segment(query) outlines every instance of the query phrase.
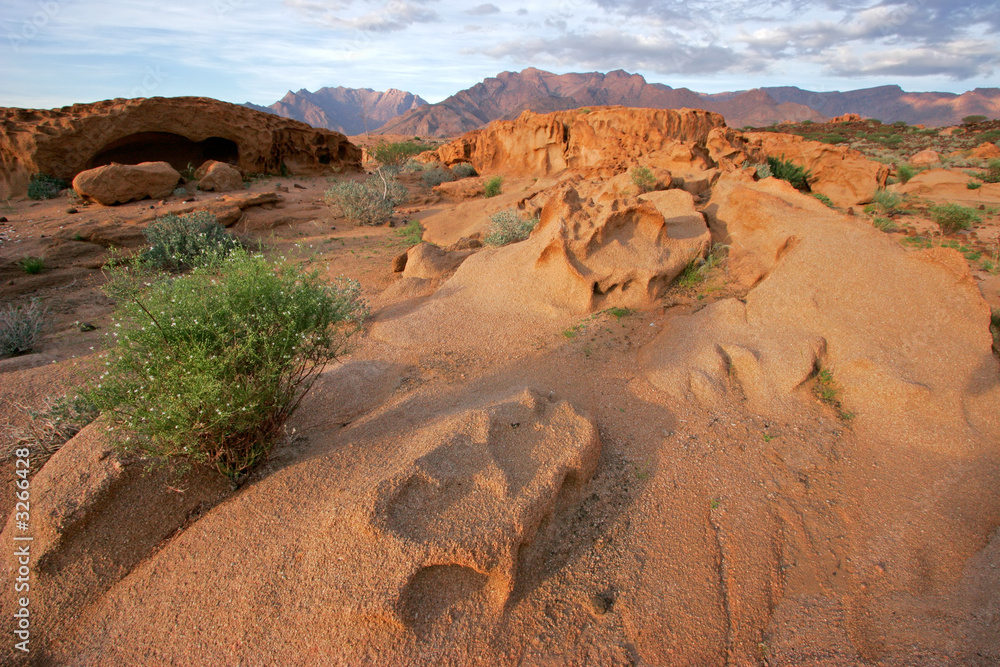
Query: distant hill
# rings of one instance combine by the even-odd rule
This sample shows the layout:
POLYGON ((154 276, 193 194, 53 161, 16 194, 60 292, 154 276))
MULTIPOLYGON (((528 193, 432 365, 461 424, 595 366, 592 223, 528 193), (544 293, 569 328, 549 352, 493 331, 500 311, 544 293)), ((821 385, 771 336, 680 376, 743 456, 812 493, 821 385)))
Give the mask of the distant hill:
POLYGON ((358 135, 381 128, 386 122, 408 111, 428 104, 425 100, 408 92, 392 89, 382 92, 369 89, 335 88, 325 87, 313 92, 303 89, 296 92, 289 91, 282 99, 267 107, 245 102, 245 107, 305 122, 315 127, 334 130, 349 135, 358 135))
POLYGON ((898 86, 893 85, 843 92, 814 92, 792 87, 775 87, 762 89, 777 101, 805 105, 827 116, 836 116, 848 113, 856 113, 868 118, 876 118, 886 123, 902 121, 912 124, 923 124, 931 126, 944 126, 960 124, 962 118, 971 115, 985 115, 992 119, 1000 118, 1000 88, 980 88, 960 94, 936 92, 908 93, 898 86))
POLYGON ((385 124, 379 133, 430 136, 456 136, 480 127, 494 120, 515 118, 526 109, 541 113, 590 106, 619 105, 650 108, 702 108, 722 114, 730 126, 767 125, 785 120, 798 121, 806 120, 823 121, 826 117, 802 104, 791 102, 781 103, 760 90, 738 93, 723 100, 701 95, 685 88, 675 89, 662 84, 650 84, 640 75, 617 70, 605 74, 597 72, 559 75, 529 67, 521 72, 503 72, 456 94, 439 103, 416 108, 385 124))

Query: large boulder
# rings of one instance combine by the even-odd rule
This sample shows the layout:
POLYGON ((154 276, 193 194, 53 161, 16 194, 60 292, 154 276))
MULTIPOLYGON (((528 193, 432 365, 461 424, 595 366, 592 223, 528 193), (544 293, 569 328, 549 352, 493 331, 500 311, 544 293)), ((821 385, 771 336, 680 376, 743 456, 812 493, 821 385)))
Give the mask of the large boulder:
POLYGON ((516 120, 492 122, 487 127, 471 132, 437 150, 437 159, 447 164, 471 162, 479 173, 542 177, 567 170, 586 175, 608 175, 621 172, 636 164, 640 157, 646 158, 643 163, 672 170, 703 170, 712 167, 703 148, 712 129, 726 126, 722 116, 701 110, 683 109, 679 110, 614 107, 600 107, 588 112, 578 110, 541 114, 525 111, 516 120))
POLYGON ((71 181, 81 171, 113 163, 135 164, 148 161, 166 161, 179 171, 211 159, 232 162, 245 173, 276 173, 283 168, 294 174, 308 175, 361 169, 361 151, 342 134, 312 127, 298 121, 207 98, 194 97, 158 98, 141 99, 118 99, 47 110, 0 108, 0 199, 25 193, 31 174, 44 173, 71 181))
POLYGON ((181 179, 181 174, 166 162, 146 162, 135 165, 112 164, 81 172, 75 177, 72 184, 75 191, 84 198, 108 206, 148 198, 158 199, 170 196, 181 179))
POLYGON ((785 134, 758 132, 744 135, 763 155, 790 161, 810 171, 808 182, 812 191, 829 197, 835 205, 845 208, 870 202, 878 189, 885 186, 889 173, 887 166, 868 159, 857 151, 815 141, 807 141, 798 136, 785 134))
POLYGON ((931 149, 925 149, 914 154, 909 160, 909 164, 916 166, 928 166, 938 164, 942 161, 939 153, 931 149))
POLYGON ((200 176, 197 171, 195 175, 198 180, 198 188, 205 191, 226 192, 241 190, 245 188, 242 176, 238 170, 228 164, 220 162, 214 162, 209 165, 203 165, 204 171, 199 168, 200 176))
POLYGON ((994 143, 985 142, 978 146, 971 151, 970 157, 990 160, 1000 158, 1000 148, 994 143))
POLYGON ((968 183, 973 180, 965 171, 954 169, 931 169, 919 173, 904 184, 889 186, 901 194, 915 196, 942 203, 959 203, 965 205, 977 206, 981 205, 992 206, 1000 203, 1000 184, 992 184, 986 183, 975 189, 968 189, 968 183))

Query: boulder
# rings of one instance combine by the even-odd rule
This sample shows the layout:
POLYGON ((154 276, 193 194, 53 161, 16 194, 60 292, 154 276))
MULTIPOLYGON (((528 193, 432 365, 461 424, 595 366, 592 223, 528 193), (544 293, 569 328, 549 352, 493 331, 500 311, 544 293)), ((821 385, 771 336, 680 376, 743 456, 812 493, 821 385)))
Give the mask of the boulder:
POLYGON ((484 193, 484 179, 480 177, 472 177, 443 183, 433 187, 432 190, 452 201, 463 201, 482 197, 484 193))
POLYGON ((1000 149, 996 144, 986 142, 971 150, 970 157, 990 160, 1000 158, 1000 149))
POLYGON ((181 174, 165 162, 145 162, 135 165, 111 164, 79 173, 73 180, 73 189, 83 198, 108 206, 148 198, 161 199, 171 195, 181 179, 181 174))
POLYGON ((166 161, 179 171, 210 159, 232 162, 245 173, 276 173, 283 168, 294 174, 308 175, 361 170, 361 151, 341 133, 315 128, 301 122, 236 105, 200 97, 114 99, 47 110, 0 108, 0 199, 25 193, 31 174, 43 173, 69 180, 85 170, 113 163, 134 164, 149 161, 166 161))
POLYGON ((635 165, 640 157, 647 157, 646 164, 674 170, 679 167, 705 169, 712 168, 703 148, 712 129, 726 126, 721 115, 699 110, 685 109, 678 110, 614 107, 600 107, 586 113, 579 110, 541 114, 525 111, 515 120, 495 121, 484 128, 471 132, 437 150, 437 160, 449 165, 469 161, 479 173, 542 177, 567 170, 586 175, 609 175, 622 172, 635 165), (647 158, 654 152, 658 156, 655 162, 647 158))
POLYGON ((407 252, 405 261, 401 272, 404 278, 439 279, 457 268, 474 250, 449 251, 427 242, 422 242, 410 248, 407 252))
POLYGON ((940 163, 941 159, 940 155, 938 152, 931 149, 925 149, 913 155, 909 160, 909 164, 916 166, 928 166, 940 163))
POLYGON ((983 183, 979 188, 970 190, 966 185, 974 179, 963 171, 955 169, 931 169, 919 173, 904 184, 892 186, 895 191, 901 194, 919 197, 938 203, 958 203, 970 206, 994 206, 1000 203, 1000 184, 983 183))
POLYGON ((752 142, 762 155, 788 160, 810 171, 809 185, 812 191, 829 197, 836 206, 845 208, 870 202, 876 191, 885 185, 890 169, 885 165, 869 160, 857 151, 819 142, 805 140, 798 136, 776 133, 747 133, 746 137, 752 142))
POLYGON ((828 122, 833 123, 841 123, 860 122, 862 119, 860 115, 856 113, 846 113, 844 114, 833 118, 828 122))
POLYGON ((226 163, 214 162, 200 176, 196 173, 198 180, 198 188, 207 191, 223 192, 236 191, 245 189, 242 176, 238 170, 226 163))

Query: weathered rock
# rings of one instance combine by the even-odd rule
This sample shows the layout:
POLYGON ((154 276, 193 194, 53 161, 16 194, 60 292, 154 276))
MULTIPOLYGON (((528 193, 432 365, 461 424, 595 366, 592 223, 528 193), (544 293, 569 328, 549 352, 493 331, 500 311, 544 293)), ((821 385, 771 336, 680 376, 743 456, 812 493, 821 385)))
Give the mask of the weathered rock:
POLYGON ((860 122, 862 119, 860 115, 856 113, 847 113, 833 118, 828 122, 833 123, 839 123, 860 122))
POLYGON ((927 149, 919 152, 910 157, 909 164, 916 166, 928 166, 941 163, 940 153, 931 149, 927 149))
POLYGON ((692 315, 675 318, 644 354, 651 381, 672 395, 693 395, 710 404, 734 390, 746 397, 755 410, 778 414, 819 367, 832 369, 843 389, 839 398, 845 410, 857 414, 856 424, 902 443, 932 436, 941 443, 981 436, 997 428, 995 411, 989 403, 1000 399, 996 362, 992 357, 988 309, 960 253, 948 249, 910 253, 865 223, 837 214, 778 180, 770 179, 756 183, 738 174, 724 177, 716 187, 708 209, 713 237, 730 245, 730 274, 736 279, 753 287, 744 301, 726 298, 692 315))
POLYGON ((275 173, 284 168, 295 174, 313 174, 360 169, 361 152, 344 135, 327 130, 317 129, 296 121, 207 98, 180 97, 176 98, 117 99, 50 110, 0 109, 0 198, 25 193, 31 174, 44 173, 71 181, 81 171, 116 162, 133 164, 149 161, 166 161, 179 171, 212 159, 231 162, 246 173, 275 173))
POLYGON ((835 205, 844 208, 870 202, 875 192, 885 185, 890 171, 887 166, 865 158, 860 152, 814 141, 807 141, 798 136, 775 133, 747 133, 746 137, 766 156, 788 160, 807 169, 811 175, 808 181, 812 191, 828 196, 835 205))
POLYGON ((946 169, 931 169, 919 173, 904 184, 898 184, 890 187, 901 194, 921 197, 936 202, 951 202, 975 206, 984 205, 991 206, 1000 203, 1000 184, 985 183, 979 188, 970 190, 967 185, 972 179, 965 171, 946 169))
POLYGON ((427 242, 422 242, 410 248, 406 253, 407 257, 402 273, 404 278, 419 278, 435 280, 440 278, 457 268, 474 251, 470 250, 449 251, 427 242))
POLYGON ((981 159, 995 159, 1000 158, 1000 147, 993 143, 986 142, 971 150, 970 157, 981 159))
POLYGON ((181 179, 181 175, 166 162, 146 162, 136 165, 111 164, 82 172, 73 179, 73 188, 81 196, 88 200, 97 202, 104 205, 111 205, 149 198, 157 199, 170 196, 181 179))
MULTIPOLYGON (((147 471, 147 463, 118 453, 106 428, 97 422, 85 428, 58 450, 31 481, 31 553, 32 605, 46 611, 31 622, 36 631, 54 630, 60 621, 71 618, 103 594, 192 518, 214 506, 229 493, 229 484, 221 475, 200 467, 184 473, 162 467, 154 472, 147 471)), ((2 536, 10 545, 16 532, 15 517, 11 514, 2 536)), ((10 577, 16 570, 8 551, 0 577, 10 577)), ((15 596, 3 596, 3 614, 11 613, 15 596)), ((2 583, 13 590, 13 581, 6 579, 2 583)))
POLYGON ((723 118, 717 114, 691 109, 671 110, 612 107, 602 107, 589 112, 565 111, 541 115, 526 111, 514 121, 496 121, 482 129, 471 132, 439 149, 436 158, 447 165, 470 161, 478 172, 511 176, 545 176, 568 170, 585 175, 608 175, 622 172, 638 163, 638 158, 644 157, 644 163, 672 170, 680 168, 707 169, 711 167, 703 148, 712 129, 725 126, 723 118))
POLYGON ((462 201, 482 197, 484 193, 484 185, 485 179, 478 177, 473 177, 442 183, 432 188, 434 192, 442 195, 452 201, 462 201))
POLYGON ((202 176, 197 176, 199 189, 207 191, 223 192, 236 191, 245 189, 243 178, 239 171, 226 163, 215 162, 207 168, 202 176))

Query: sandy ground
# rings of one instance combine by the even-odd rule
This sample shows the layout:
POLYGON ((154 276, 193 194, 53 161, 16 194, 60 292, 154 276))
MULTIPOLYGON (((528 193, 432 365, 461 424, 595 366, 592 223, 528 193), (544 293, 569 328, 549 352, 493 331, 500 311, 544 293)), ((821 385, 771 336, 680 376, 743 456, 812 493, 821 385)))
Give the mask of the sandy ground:
MULTIPOLYGON (((1000 665, 1000 457, 996 443, 977 445, 958 458, 945 451, 897 446, 856 430, 804 387, 797 407, 779 419, 761 417, 738 400, 713 409, 668 398, 640 370, 639 352, 674 318, 740 292, 727 284, 724 266, 696 289, 673 288, 658 308, 617 317, 607 313, 554 319, 529 337, 477 348, 462 329, 439 331, 428 346, 391 345, 371 335, 328 371, 291 421, 289 437, 248 483, 169 540, 68 618, 50 609, 32 658, 35 664, 208 665, 1000 665), (550 412, 567 404, 596 426, 601 448, 591 480, 561 487, 549 513, 515 546, 512 564, 499 579, 465 563, 460 540, 446 549, 434 541, 433 506, 404 524, 410 541, 397 539, 393 507, 381 510, 385 490, 468 460, 430 464, 451 451, 440 444, 485 415, 501 426, 525 409, 512 397, 532 389, 550 412), (926 537, 931 533, 974 535, 971 543, 946 545, 926 537)), ((63 198, 43 203, 15 201, 0 212, 0 300, 14 304, 38 297, 51 312, 51 329, 36 354, 0 361, 0 418, 15 427, 24 424, 24 411, 70 388, 104 344, 112 302, 99 291, 106 246, 138 244, 139 218, 180 202, 139 202, 113 208, 75 206, 63 198), (15 263, 24 256, 44 257, 48 270, 26 277, 15 263), (98 327, 82 333, 78 321, 98 327)), ((249 209, 231 232, 264 245, 267 252, 358 279, 376 307, 373 326, 401 307, 381 294, 400 279, 391 272, 391 259, 407 249, 393 227, 358 227, 333 214, 322 202, 325 178, 270 179, 251 186, 255 192, 285 187, 283 204, 249 209)), ((485 506, 498 526, 497 551, 525 526, 498 520, 520 497, 512 487, 485 506)), ((411 178, 415 199, 393 223, 451 208, 411 178)), ((999 306, 995 276, 978 272, 987 299, 999 306)), ((0 509, 10 512, 13 491, 3 491, 0 509)), ((5 644, 0 661, 11 665, 17 656, 5 644)), ((978 231, 980 240, 997 238, 992 226, 978 231)))

